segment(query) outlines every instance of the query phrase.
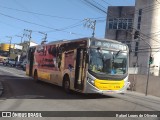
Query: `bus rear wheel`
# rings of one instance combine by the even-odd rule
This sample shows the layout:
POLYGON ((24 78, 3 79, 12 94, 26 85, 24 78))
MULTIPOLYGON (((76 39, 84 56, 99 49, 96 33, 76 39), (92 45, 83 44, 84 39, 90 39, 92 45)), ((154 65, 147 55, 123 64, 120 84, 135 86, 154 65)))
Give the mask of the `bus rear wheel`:
POLYGON ((63 81, 63 87, 66 93, 70 93, 70 82, 68 77, 65 77, 63 81))
POLYGON ((38 81, 38 74, 36 70, 34 73, 34 79, 37 83, 38 81))

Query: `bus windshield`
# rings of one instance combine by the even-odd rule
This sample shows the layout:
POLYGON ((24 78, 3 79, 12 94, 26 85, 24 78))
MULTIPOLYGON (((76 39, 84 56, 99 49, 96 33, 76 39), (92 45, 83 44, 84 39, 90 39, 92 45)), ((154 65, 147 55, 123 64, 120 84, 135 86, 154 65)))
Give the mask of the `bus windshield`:
POLYGON ((95 49, 97 48, 92 48, 88 51, 90 51, 89 70, 91 71, 98 74, 116 75, 122 75, 126 73, 127 71, 127 52, 119 51, 103 50, 99 48, 95 49))

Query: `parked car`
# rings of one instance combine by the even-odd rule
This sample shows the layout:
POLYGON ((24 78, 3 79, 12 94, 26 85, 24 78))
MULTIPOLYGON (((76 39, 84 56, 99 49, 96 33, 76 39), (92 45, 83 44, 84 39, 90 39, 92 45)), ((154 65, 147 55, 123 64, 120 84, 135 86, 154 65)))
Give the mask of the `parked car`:
POLYGON ((16 67, 21 67, 21 65, 23 61, 17 61, 16 63, 16 67))
POLYGON ((15 66, 15 62, 16 63, 14 59, 7 58, 7 60, 6 58, 3 62, 3 65, 9 66, 7 65, 14 66, 15 66))
POLYGON ((8 61, 10 61, 8 59, 10 58, 7 58, 3 60, 3 65, 8 65, 8 61))
POLYGON ((26 69, 27 59, 26 60, 25 58, 21 64, 22 69, 25 71, 26 69))
POLYGON ((0 57, 0 63, 3 63, 4 61, 7 57, 1 56, 0 57))

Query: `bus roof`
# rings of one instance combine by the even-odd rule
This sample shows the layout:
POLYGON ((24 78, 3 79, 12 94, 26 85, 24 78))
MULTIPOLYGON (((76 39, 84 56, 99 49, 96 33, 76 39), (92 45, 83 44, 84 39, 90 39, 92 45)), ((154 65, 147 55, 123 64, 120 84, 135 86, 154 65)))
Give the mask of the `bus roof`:
POLYGON ((118 41, 109 39, 101 38, 85 37, 84 38, 80 38, 76 39, 68 40, 67 39, 54 41, 47 43, 48 44, 52 44, 61 43, 65 43, 79 41, 92 39, 90 40, 102 40, 115 43, 124 44, 118 41))
POLYGON ((84 40, 88 40, 90 38, 84 37, 86 38, 80 38, 76 39, 68 40, 67 39, 54 41, 48 43, 46 44, 51 44, 62 43, 66 43, 71 42, 84 40))

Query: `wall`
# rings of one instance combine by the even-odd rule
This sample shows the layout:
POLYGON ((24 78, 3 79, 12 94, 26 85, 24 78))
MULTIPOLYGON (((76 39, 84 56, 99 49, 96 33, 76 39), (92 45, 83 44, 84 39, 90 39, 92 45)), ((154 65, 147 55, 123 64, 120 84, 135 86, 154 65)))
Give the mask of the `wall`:
POLYGON ((132 38, 132 37, 131 33, 127 32, 131 30, 126 29, 122 30, 123 29, 109 29, 108 23, 109 21, 109 19, 124 18, 129 18, 134 19, 134 6, 109 6, 108 9, 107 14, 106 29, 105 34, 105 38, 117 40, 121 40, 119 41, 124 40, 122 41, 127 40, 131 40, 132 38))
MULTIPOLYGON (((129 78, 130 83, 131 81, 130 90, 138 92, 143 93, 145 94, 146 90, 147 79, 147 75, 135 75, 131 74, 130 73, 129 78)), ((160 87, 160 77, 154 76, 149 76, 148 89, 148 95, 152 95, 155 96, 160 97, 160 89, 159 91, 160 87)))
POLYGON ((139 43, 139 49, 143 49, 142 52, 138 53, 138 65, 142 68, 139 74, 147 74, 147 71, 149 58, 150 51, 151 51, 152 57, 153 55, 154 61, 152 65, 151 63, 151 67, 154 68, 150 70, 153 75, 158 76, 159 74, 159 70, 160 60, 159 58, 160 54, 159 50, 160 44, 159 40, 160 36, 159 31, 160 31, 160 27, 157 26, 160 26, 160 8, 159 10, 160 4, 155 0, 136 0, 135 10, 134 25, 134 29, 139 29, 137 28, 139 15, 139 10, 142 9, 141 22, 140 29, 140 39, 138 40, 142 41, 139 43), (148 42, 150 44, 152 49, 151 50, 149 49, 149 45, 147 45, 144 41, 148 42), (154 67, 155 66, 157 67, 154 67))

